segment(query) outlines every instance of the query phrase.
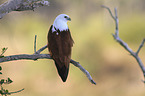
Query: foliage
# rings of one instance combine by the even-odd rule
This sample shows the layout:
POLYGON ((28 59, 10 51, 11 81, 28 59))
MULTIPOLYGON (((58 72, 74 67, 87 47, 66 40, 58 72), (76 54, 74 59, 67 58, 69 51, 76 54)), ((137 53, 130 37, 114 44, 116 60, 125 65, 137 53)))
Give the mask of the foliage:
POLYGON ((4 57, 4 55, 3 55, 6 51, 8 48, 2 48, 1 55, 0 53, 0 58, 4 57))
MULTIPOLYGON (((0 79, 0 88, 1 86, 0 90, 0 94, 3 96, 4 94, 4 96, 11 95, 11 94, 20 92, 24 90, 25 89, 18 90, 20 91, 13 92, 9 92, 9 90, 4 88, 3 87, 4 84, 11 84, 13 82, 9 77, 6 79, 0 79)), ((8 48, 2 48, 1 54, 0 57, 1 58, 5 56, 3 55, 6 51, 8 48)), ((2 70, 2 67, 0 65, 0 75, 2 75, 2 71, 1 73, 2 70)))
POLYGON ((1 95, 5 95, 6 96, 12 94, 10 93, 9 92, 6 88, 5 90, 2 85, 5 84, 9 84, 13 82, 9 77, 7 80, 3 79, 0 80, 0 87, 1 85, 0 93, 1 95))

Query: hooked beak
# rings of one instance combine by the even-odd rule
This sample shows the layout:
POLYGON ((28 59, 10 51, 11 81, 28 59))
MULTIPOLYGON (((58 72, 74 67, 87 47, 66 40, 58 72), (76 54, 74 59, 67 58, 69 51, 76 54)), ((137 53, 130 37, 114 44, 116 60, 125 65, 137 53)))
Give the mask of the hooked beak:
POLYGON ((68 21, 71 21, 71 18, 67 18, 68 21))

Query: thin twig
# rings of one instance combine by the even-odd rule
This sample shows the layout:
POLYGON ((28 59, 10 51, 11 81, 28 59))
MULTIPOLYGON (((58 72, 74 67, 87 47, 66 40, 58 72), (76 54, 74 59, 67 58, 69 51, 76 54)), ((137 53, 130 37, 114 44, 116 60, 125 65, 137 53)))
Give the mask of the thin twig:
POLYGON ((23 89, 13 92, 9 92, 8 94, 11 94, 18 93, 24 90, 24 87, 23 89))
POLYGON ((137 56, 143 46, 145 41, 145 38, 144 38, 139 47, 136 53, 137 56))
POLYGON ((119 37, 119 27, 118 26, 119 22, 117 12, 117 8, 114 8, 115 16, 115 20, 114 18, 116 27, 115 29, 116 29, 115 33, 116 37, 119 37))
POLYGON ((39 54, 48 47, 47 46, 46 44, 45 46, 39 49, 36 53, 37 54, 39 54))
POLYGON ((116 26, 115 30, 115 34, 112 34, 115 40, 124 48, 126 49, 124 50, 126 50, 135 58, 141 69, 145 77, 145 69, 144 65, 141 60, 139 56, 138 55, 138 54, 143 46, 145 41, 145 40, 144 38, 137 51, 138 52, 134 52, 128 45, 128 44, 123 41, 119 36, 119 27, 118 26, 119 22, 117 14, 117 8, 115 8, 115 15, 114 17, 110 9, 110 8, 103 5, 103 8, 106 8, 109 12, 112 18, 115 22, 115 26, 116 26))
POLYGON ((8 48, 2 48, 2 53, 0 55, 1 56, 6 52, 8 48))
POLYGON ((96 83, 92 78, 88 71, 82 67, 79 63, 80 62, 77 62, 73 60, 71 60, 70 63, 71 63, 75 66, 79 68, 87 77, 91 83, 96 85, 96 83))
POLYGON ((36 43, 37 35, 35 35, 34 46, 34 53, 36 53, 36 43))
POLYGON ((112 13, 109 7, 102 5, 101 6, 101 7, 106 8, 109 12, 112 18, 115 20, 115 18, 112 13))

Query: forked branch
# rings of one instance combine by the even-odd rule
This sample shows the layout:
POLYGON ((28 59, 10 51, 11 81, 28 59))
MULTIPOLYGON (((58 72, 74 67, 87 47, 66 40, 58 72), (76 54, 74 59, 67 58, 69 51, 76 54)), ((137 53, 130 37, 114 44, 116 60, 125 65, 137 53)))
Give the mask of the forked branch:
POLYGON ((143 74, 145 78, 145 68, 143 63, 142 62, 142 61, 138 55, 140 51, 144 44, 145 40, 144 38, 143 40, 139 47, 137 51, 135 53, 128 45, 128 44, 123 41, 119 36, 119 29, 118 31, 119 27, 118 26, 119 22, 117 14, 117 10, 115 7, 114 11, 115 9, 115 15, 113 15, 113 14, 109 7, 103 5, 102 7, 108 10, 111 16, 115 22, 115 28, 116 26, 115 30, 115 34, 112 34, 115 40, 127 51, 135 58, 141 69, 143 73, 143 74))
MULTIPOLYGON (((5 56, 1 58, 0 59, 0 63, 5 62, 17 60, 24 60, 22 59, 27 60, 31 60, 46 59, 52 59, 50 55, 48 54, 39 54, 48 47, 46 46, 48 45, 46 45, 38 50, 37 52, 36 49, 36 37, 35 35, 34 46, 34 54, 21 54, 17 55, 5 56)), ((87 77, 92 84, 96 84, 94 80, 92 78, 88 71, 79 64, 79 62, 77 62, 71 59, 70 63, 79 68, 87 77)))

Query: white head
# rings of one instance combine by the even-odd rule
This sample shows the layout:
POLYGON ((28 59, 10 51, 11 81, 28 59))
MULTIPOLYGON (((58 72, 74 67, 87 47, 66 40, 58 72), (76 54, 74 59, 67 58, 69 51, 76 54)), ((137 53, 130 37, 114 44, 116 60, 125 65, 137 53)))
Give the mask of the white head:
MULTIPOLYGON (((68 15, 64 14, 59 14, 61 15, 58 15, 54 21, 53 25, 55 28, 60 30, 61 31, 69 29, 68 28, 67 21, 71 21, 70 17, 68 15)), ((53 27, 52 31, 54 32, 55 30, 53 27)))

